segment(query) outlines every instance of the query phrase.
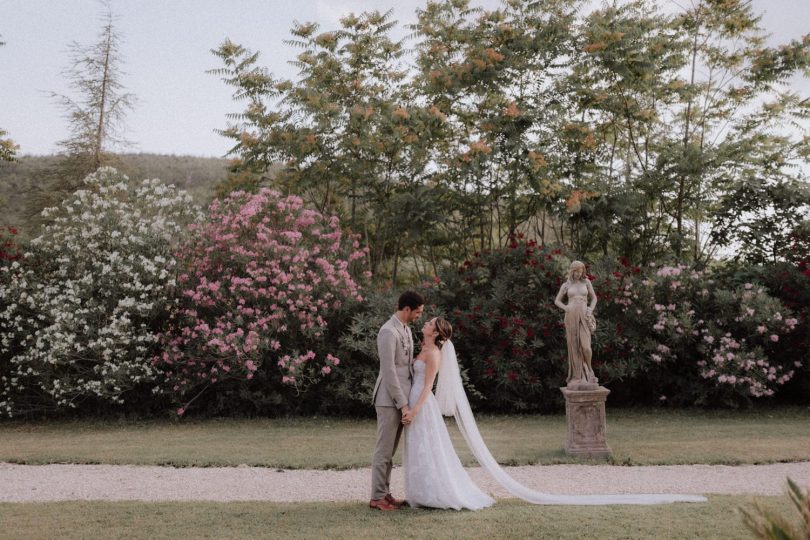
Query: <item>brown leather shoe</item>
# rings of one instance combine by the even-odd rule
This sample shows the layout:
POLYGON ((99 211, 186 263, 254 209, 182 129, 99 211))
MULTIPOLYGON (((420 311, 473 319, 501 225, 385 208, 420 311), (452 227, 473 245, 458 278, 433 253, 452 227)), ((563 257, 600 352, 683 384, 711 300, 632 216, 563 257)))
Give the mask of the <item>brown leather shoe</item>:
POLYGON ((377 509, 383 511, 388 511, 397 510, 398 508, 387 501, 386 497, 381 499, 373 500, 370 501, 369 506, 370 508, 377 509))
POLYGON ((384 499, 391 505, 397 508, 397 509, 407 504, 407 501, 403 499, 395 499, 389 492, 385 497, 384 499))

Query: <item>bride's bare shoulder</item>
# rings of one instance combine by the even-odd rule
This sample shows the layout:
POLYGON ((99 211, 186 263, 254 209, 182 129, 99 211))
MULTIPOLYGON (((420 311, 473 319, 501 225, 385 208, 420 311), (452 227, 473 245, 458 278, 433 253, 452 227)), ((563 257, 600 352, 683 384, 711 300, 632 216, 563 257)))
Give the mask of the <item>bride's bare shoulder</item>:
POLYGON ((441 354, 439 348, 434 348, 426 352, 426 360, 430 363, 434 365, 438 366, 441 358, 441 354))

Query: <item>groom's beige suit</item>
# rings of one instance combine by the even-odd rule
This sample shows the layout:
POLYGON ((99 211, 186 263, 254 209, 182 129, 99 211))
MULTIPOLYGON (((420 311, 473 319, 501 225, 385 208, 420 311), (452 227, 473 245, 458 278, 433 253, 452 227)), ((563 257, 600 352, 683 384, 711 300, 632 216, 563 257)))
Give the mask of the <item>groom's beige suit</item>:
POLYGON ((412 381, 413 357, 414 348, 412 335, 408 325, 404 324, 394 315, 380 329, 377 338, 377 345, 380 364, 380 371, 374 388, 373 399, 377 415, 377 438, 372 461, 372 500, 383 499, 390 491, 390 478, 393 459, 403 428, 401 421, 401 409, 407 405, 412 381))

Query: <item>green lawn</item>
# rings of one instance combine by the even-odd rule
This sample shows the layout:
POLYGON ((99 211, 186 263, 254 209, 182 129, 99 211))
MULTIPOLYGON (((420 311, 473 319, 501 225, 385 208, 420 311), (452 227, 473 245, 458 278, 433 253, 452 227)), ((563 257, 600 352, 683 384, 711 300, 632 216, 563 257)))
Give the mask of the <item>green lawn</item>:
MULTIPOLYGON (((183 466, 233 466, 241 464, 285 468, 353 468, 369 466, 375 431, 373 420, 306 418, 233 420, 117 422, 84 421, 23 423, 19 422, 0 422, 0 461, 35 464, 65 463, 153 464, 183 466)), ((608 410, 608 442, 615 454, 610 462, 620 464, 743 464, 810 460, 810 408, 795 407, 768 411, 730 411, 608 410)), ((494 455, 503 464, 543 464, 579 462, 564 455, 565 422, 564 415, 549 416, 485 416, 478 419, 481 432, 494 455)), ((450 430, 463 461, 469 464, 473 461, 451 419, 450 430)))
MULTIPOLYGON (((375 512, 358 503, 315 503, 295 504, 191 502, 187 503, 87 502, 0 504, 0 538, 30 539, 49 538, 179 538, 328 538, 333 539, 380 538, 534 538, 565 539, 597 538, 601 539, 737 539, 750 537, 736 509, 753 499, 740 496, 711 496, 708 504, 680 504, 653 506, 571 507, 536 506, 516 501, 505 501, 478 512, 464 512, 408 509, 386 514, 375 512)), ((761 502, 794 520, 787 497, 762 497, 761 502)))

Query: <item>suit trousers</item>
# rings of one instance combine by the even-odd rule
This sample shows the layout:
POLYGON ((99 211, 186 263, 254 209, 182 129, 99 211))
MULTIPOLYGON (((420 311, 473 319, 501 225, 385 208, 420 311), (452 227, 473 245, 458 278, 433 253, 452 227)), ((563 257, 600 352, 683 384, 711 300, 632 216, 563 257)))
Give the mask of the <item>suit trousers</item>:
POLYGON ((402 415, 400 410, 391 406, 376 406, 377 422, 377 431, 376 442, 372 460, 372 483, 371 500, 381 499, 390 492, 390 479, 393 462, 393 456, 397 448, 403 429, 401 421, 402 415))

